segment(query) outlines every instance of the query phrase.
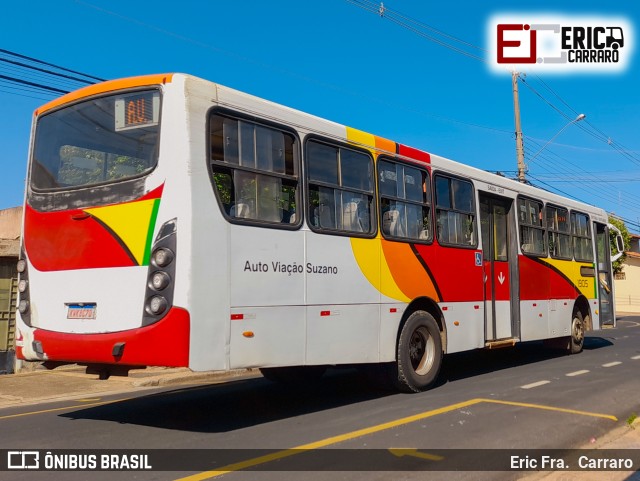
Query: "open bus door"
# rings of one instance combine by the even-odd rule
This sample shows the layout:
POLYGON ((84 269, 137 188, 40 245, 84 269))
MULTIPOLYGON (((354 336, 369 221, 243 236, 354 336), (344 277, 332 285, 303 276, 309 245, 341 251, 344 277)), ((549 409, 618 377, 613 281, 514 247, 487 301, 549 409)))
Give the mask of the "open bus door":
POLYGON ((480 215, 483 252, 483 259, 485 286, 485 338, 489 347, 497 347, 504 343, 511 344, 520 337, 520 318, 518 304, 518 286, 517 241, 515 219, 513 208, 514 201, 508 198, 500 197, 480 192, 480 215))
POLYGON ((614 285, 612 281, 612 262, 616 260, 623 254, 624 248, 624 243, 619 230, 611 224, 606 225, 596 222, 594 224, 596 235, 596 255, 599 305, 599 313, 600 325, 616 325, 614 303, 614 285), (619 252, 611 257, 610 239, 609 230, 613 230, 617 233, 616 238, 616 247, 619 252))

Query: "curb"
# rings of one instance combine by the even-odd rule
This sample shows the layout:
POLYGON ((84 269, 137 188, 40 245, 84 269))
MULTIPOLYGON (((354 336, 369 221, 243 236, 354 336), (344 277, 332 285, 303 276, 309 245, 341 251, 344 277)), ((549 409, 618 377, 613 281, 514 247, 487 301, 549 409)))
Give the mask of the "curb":
POLYGON ((258 370, 252 369, 237 369, 239 370, 206 372, 178 372, 149 377, 149 378, 131 382, 132 387, 149 387, 164 386, 211 381, 210 382, 227 380, 231 378, 247 377, 248 378, 261 376, 258 370))

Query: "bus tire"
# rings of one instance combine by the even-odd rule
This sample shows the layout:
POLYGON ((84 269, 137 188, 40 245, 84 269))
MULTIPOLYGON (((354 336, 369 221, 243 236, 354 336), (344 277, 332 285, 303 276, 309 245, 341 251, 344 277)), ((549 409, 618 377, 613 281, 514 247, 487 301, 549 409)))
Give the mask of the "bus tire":
POLYGON ((397 372, 396 387, 403 392, 418 392, 426 390, 434 384, 437 379, 441 367, 443 354, 441 337, 439 328, 433 316, 427 312, 419 310, 411 314, 404 325, 399 335, 397 347, 397 372))
POLYGON ((585 331, 585 324, 582 313, 577 309, 572 316, 571 329, 571 334, 569 340, 569 350, 570 354, 576 354, 581 352, 583 348, 584 343, 585 331))
POLYGON ((300 384, 318 380, 323 376, 326 370, 326 366, 288 366, 284 367, 280 367, 260 368, 259 370, 264 377, 270 381, 282 384, 300 384))

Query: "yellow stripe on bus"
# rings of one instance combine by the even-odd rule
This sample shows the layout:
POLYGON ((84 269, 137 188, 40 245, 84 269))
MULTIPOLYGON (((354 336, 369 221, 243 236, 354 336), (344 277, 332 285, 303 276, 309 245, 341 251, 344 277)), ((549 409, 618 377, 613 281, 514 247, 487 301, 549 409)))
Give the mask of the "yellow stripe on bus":
POLYGON ((139 201, 93 208, 85 209, 85 211, 98 219, 113 231, 127 247, 132 254, 139 265, 143 266, 148 237, 149 226, 155 204, 158 202, 157 199, 148 199, 139 201))

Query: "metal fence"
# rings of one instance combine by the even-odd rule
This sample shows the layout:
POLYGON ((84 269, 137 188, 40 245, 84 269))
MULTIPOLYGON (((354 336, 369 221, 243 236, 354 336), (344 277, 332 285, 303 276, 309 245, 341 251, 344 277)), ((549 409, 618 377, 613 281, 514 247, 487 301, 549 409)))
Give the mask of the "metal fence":
POLYGON ((18 294, 17 283, 17 278, 12 278, 10 285, 10 293, 9 310, 4 311, 0 311, 0 374, 14 373, 15 346, 16 324, 17 292, 18 294))

